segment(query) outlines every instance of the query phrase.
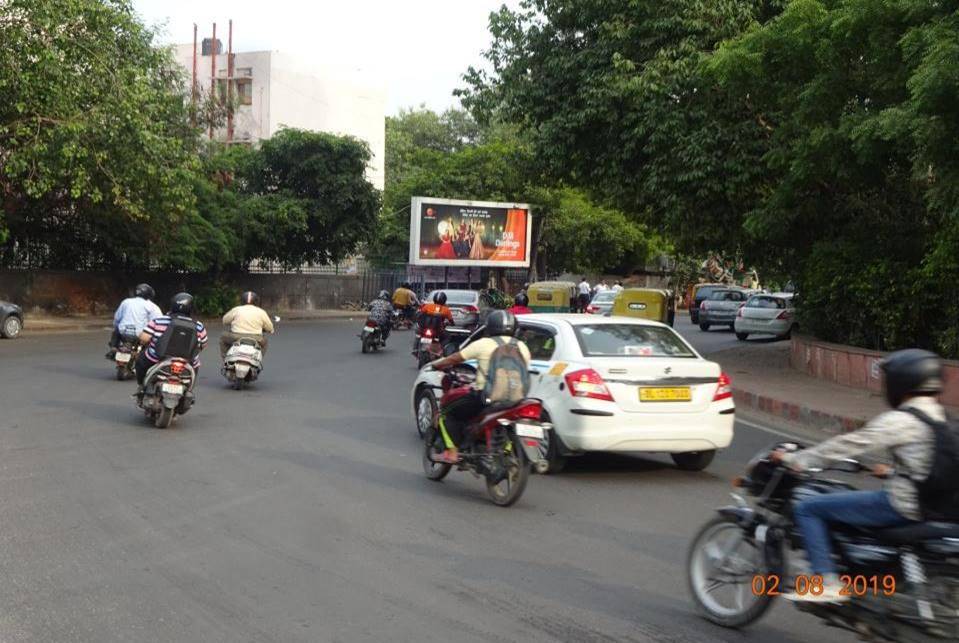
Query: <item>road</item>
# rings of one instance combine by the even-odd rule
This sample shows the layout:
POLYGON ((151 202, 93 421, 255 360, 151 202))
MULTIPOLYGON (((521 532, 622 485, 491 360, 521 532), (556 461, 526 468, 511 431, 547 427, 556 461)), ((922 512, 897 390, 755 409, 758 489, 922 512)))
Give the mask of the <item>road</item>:
POLYGON ((227 390, 209 351, 195 409, 167 431, 150 428, 129 398, 133 384, 116 382, 103 355, 105 334, 37 335, 0 343, 0 528, 0 641, 672 641, 753 641, 812 642, 852 640, 782 605, 744 634, 713 627, 693 613, 685 585, 684 562, 688 539, 716 506, 728 502, 728 481, 748 458, 775 438, 740 423, 734 444, 703 474, 682 473, 661 457, 588 457, 574 460, 562 476, 534 476, 520 504, 504 510, 488 503, 482 482, 455 472, 443 484, 427 481, 421 471, 419 446, 409 415, 407 394, 415 373, 403 332, 383 354, 361 355, 355 335, 360 322, 286 323, 272 343, 262 379, 249 391, 227 390))

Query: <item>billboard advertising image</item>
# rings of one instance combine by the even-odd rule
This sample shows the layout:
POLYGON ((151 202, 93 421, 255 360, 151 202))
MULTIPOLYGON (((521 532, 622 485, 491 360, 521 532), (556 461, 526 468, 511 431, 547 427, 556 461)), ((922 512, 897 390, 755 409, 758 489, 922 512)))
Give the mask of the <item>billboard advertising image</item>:
POLYGON ((413 197, 411 211, 410 263, 416 265, 490 266, 503 267, 529 267, 531 221, 529 205, 522 204, 466 201, 421 197, 413 197))

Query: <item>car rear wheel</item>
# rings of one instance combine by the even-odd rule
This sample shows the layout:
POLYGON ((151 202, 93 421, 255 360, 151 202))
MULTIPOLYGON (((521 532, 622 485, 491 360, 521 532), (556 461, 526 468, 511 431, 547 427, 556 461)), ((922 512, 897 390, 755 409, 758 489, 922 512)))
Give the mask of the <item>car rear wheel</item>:
POLYGON ((677 453, 670 454, 678 469, 686 471, 702 471, 714 460, 716 450, 706 450, 708 451, 677 453))
POLYGON ((704 332, 708 332, 710 328, 710 324, 706 323, 700 323, 699 326, 700 330, 704 332))
MULTIPOLYGON (((552 430, 547 432, 546 452, 545 457, 548 464, 548 467, 545 473, 550 474, 557 474, 563 472, 568 460, 567 456, 563 455, 559 436, 558 436, 554 425, 552 430)), ((546 423, 552 423, 551 418, 545 409, 541 411, 540 420, 546 423)))
POLYGON ((746 341, 750 333, 746 333, 736 332, 736 336, 738 340, 742 341, 746 341))
POLYGON ((9 315, 3 322, 0 328, 0 333, 4 338, 11 339, 15 338, 19 335, 22 328, 22 324, 19 318, 14 315, 9 315))

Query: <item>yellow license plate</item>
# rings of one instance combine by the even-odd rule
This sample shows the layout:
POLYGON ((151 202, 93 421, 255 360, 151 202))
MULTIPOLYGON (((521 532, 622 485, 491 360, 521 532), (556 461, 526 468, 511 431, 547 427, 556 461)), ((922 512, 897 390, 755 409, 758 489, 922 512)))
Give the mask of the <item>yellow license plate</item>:
POLYGON ((674 387, 670 388, 660 387, 653 388, 643 387, 639 389, 639 397, 641 402, 662 402, 685 401, 691 401, 691 389, 688 387, 674 387))

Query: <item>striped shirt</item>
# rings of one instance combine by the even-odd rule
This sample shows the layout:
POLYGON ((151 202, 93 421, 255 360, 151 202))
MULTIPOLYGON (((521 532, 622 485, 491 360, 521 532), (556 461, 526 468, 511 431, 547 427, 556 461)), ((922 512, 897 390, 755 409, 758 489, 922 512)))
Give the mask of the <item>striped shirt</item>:
MULTIPOLYGON (((146 358, 153 363, 159 362, 161 358, 157 355, 156 348, 156 343, 170 325, 172 318, 169 315, 156 318, 147 325, 143 331, 151 336, 145 352, 146 358)), ((199 352, 208 343, 208 335, 204 325, 199 321, 195 321, 198 341, 198 350, 192 361, 194 367, 200 367, 199 352)), ((178 316, 182 319, 190 320, 190 317, 178 316)))

